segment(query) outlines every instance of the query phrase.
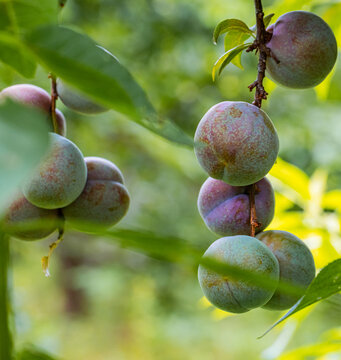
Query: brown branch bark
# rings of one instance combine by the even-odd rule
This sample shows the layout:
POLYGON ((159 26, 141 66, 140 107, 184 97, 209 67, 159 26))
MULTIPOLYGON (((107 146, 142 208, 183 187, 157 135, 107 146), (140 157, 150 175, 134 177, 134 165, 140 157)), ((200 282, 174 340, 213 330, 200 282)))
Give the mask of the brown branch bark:
POLYGON ((258 72, 257 78, 252 84, 248 85, 251 92, 255 87, 255 94, 253 104, 260 108, 262 104, 262 100, 268 99, 267 98, 268 93, 264 90, 263 82, 265 75, 266 67, 266 63, 267 57, 271 55, 270 49, 265 45, 271 38, 271 33, 266 31, 263 19, 264 18, 264 14, 261 0, 254 0, 255 5, 256 19, 256 38, 254 42, 246 51, 249 52, 255 50, 259 53, 258 72))

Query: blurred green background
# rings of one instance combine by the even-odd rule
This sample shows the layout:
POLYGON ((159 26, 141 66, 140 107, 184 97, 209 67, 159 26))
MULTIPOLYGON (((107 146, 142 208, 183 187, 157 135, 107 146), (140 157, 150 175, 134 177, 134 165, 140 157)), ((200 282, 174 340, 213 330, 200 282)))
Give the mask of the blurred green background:
MULTIPOLYGON (((51 268, 52 278, 45 279, 41 270, 40 258, 47 253, 49 243, 55 239, 55 235, 44 241, 28 243, 12 239, 13 306, 16 313, 14 327, 18 347, 33 344, 62 359, 103 360, 262 359, 341 359, 341 302, 337 296, 300 312, 260 340, 256 339, 282 314, 259 309, 240 315, 230 315, 214 309, 204 300, 196 278, 196 269, 160 261, 132 251, 121 249, 112 241, 75 232, 68 232, 63 243, 53 256, 51 268)), ((118 57, 140 83, 159 112, 173 120, 192 135, 201 117, 212 105, 224 100, 253 101, 247 87, 256 77, 257 58, 252 54, 243 54, 244 71, 229 65, 215 84, 211 78, 211 67, 223 50, 223 40, 214 46, 211 38, 215 25, 224 18, 240 18, 250 26, 254 25, 254 9, 252 0, 69 0, 60 15, 60 23, 82 30, 118 57)), ((312 248, 318 268, 340 256, 341 170, 341 62, 338 61, 332 74, 316 89, 297 91, 281 88, 267 79, 266 87, 270 94, 263 106, 277 128, 280 140, 280 160, 274 168, 271 179, 277 191, 276 217, 271 227, 290 231, 301 237, 312 248)), ((151 133, 113 111, 95 116, 80 115, 68 110, 59 101, 58 105, 68 120, 68 137, 75 142, 86 156, 102 156, 116 163, 123 172, 132 200, 128 215, 117 227, 150 230, 163 235, 174 235, 207 247, 217 237, 206 228, 198 213, 196 205, 197 195, 206 175, 199 166, 192 150, 174 145, 151 133)), ((275 12, 275 19, 286 11, 301 9, 313 11, 324 18, 332 27, 340 46, 341 42, 341 1, 273 1, 263 1, 266 13, 275 12)), ((2 88, 15 83, 28 82, 4 65, 0 65, 0 83, 2 88)), ((33 83, 48 90, 50 86, 46 71, 40 68, 33 83)))

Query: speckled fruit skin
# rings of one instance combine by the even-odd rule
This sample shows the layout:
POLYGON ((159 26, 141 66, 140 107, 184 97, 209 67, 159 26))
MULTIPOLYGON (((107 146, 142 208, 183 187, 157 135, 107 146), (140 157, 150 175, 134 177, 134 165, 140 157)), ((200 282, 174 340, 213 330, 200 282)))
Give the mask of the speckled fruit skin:
POLYGON ((271 56, 267 61, 267 70, 273 79, 280 84, 292 88, 300 89, 313 87, 321 83, 332 69, 335 63, 337 56, 337 43, 334 35, 327 23, 315 14, 303 11, 292 11, 281 16, 274 25, 270 26, 268 30, 273 33, 272 38, 267 44, 275 56, 280 61, 279 65, 271 56))
MULTIPOLYGON (((221 309, 229 312, 238 313, 242 313, 261 306, 268 302, 272 296, 276 288, 276 283, 272 289, 263 289, 246 282, 245 281, 231 280, 226 276, 221 275, 205 268, 200 264, 198 272, 198 277, 200 285, 206 297, 212 304, 221 309)), ((211 257, 223 263, 236 266, 265 275, 271 276, 276 279, 279 278, 279 268, 278 261, 268 248, 255 238, 243 235, 238 236, 224 237, 217 240, 211 245, 205 253, 203 257, 211 257)))
MULTIPOLYGON (((24 105, 28 105, 42 110, 48 114, 48 121, 52 132, 53 126, 50 114, 51 102, 51 98, 49 94, 43 89, 39 87, 33 85, 27 84, 19 84, 4 88, 0 94, 0 100, 4 99, 9 98, 14 101, 18 102, 24 105)), ((60 110, 56 109, 56 118, 60 135, 66 136, 66 121, 64 116, 60 110)))
POLYGON ((97 157, 87 157, 85 160, 88 171, 88 176, 86 185, 81 195, 71 204, 62 210, 66 220, 74 224, 75 227, 90 231, 92 227, 108 228, 114 225, 122 219, 126 213, 128 209, 130 201, 129 193, 123 183, 123 177, 121 171, 111 162, 105 159, 97 157))
POLYGON ((67 139, 55 133, 50 133, 50 151, 35 171, 30 179, 24 184, 23 192, 26 198, 33 204, 39 207, 49 209, 55 209, 65 207, 74 201, 81 193, 85 186, 87 175, 87 170, 82 153, 74 143, 67 139))
POLYGON ((243 186, 252 184, 262 179, 269 171, 273 165, 277 157, 279 144, 277 133, 271 121, 264 111, 253 105, 245 102, 234 102, 226 101, 217 104, 210 109, 208 111, 201 120, 197 128, 194 139, 195 143, 195 153, 200 164, 207 173, 213 178, 222 180, 231 185, 236 186, 243 186))
MULTIPOLYGON (((308 247, 297 237, 289 232, 274 230, 270 230, 257 235, 257 238, 271 250, 276 257, 279 263, 280 273, 280 281, 284 280, 306 289, 315 277, 315 266, 313 257, 308 247)), ((263 308, 273 310, 284 310, 293 306, 303 294, 303 290, 301 295, 293 296, 284 294, 279 291, 276 291, 270 301, 263 306, 263 308)))
MULTIPOLYGON (((245 235, 250 234, 250 213, 249 190, 247 186, 240 187, 232 186, 220 180, 208 178, 202 186, 199 193, 198 202, 198 206, 199 212, 208 228, 212 231, 222 236, 245 235)), ((257 232, 263 231, 269 225, 273 218, 274 214, 275 201, 274 194, 271 184, 265 177, 256 183, 255 200, 257 219, 262 226, 256 228, 257 232)))
POLYGON ((41 239, 49 235, 57 229, 58 221, 58 214, 57 210, 50 210, 39 208, 27 201, 25 197, 22 194, 16 198, 9 207, 4 219, 4 227, 9 229, 10 235, 23 240, 36 240, 41 239), (15 229, 14 226, 39 226, 40 223, 44 226, 38 229, 15 229))
POLYGON ((64 105, 73 110, 81 113, 90 114, 102 113, 103 112, 108 111, 108 109, 102 106, 97 104, 85 96, 72 89, 66 85, 59 79, 57 82, 57 91, 60 98, 64 105))

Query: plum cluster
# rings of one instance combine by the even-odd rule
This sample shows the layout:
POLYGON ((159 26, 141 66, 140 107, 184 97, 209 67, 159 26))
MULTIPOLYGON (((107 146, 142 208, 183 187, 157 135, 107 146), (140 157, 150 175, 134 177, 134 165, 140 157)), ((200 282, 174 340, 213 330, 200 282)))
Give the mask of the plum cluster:
MULTIPOLYGON (((26 240, 34 240, 44 238, 56 230, 61 218, 66 220, 75 227, 85 231, 100 228, 108 228, 115 224, 123 218, 129 208, 130 196, 124 184, 123 175, 116 165, 105 159, 97 157, 85 157, 76 145, 66 137, 66 121, 62 112, 56 109, 56 120, 59 134, 53 132, 49 132, 50 146, 49 151, 30 177, 25 181, 4 217, 4 225, 10 234, 18 238, 26 240)), ((51 110, 52 103, 50 95, 44 90, 36 86, 25 84, 9 86, 0 93, 0 100, 2 101, 8 98, 19 103, 36 108, 45 113, 47 120, 52 127, 51 110)), ((57 87, 60 92, 59 95, 64 103, 71 108, 86 113, 93 113, 107 110, 69 88, 59 81, 57 87)))
POLYGON ((200 265, 198 273, 200 286, 208 300, 217 307, 226 311, 240 313, 259 307, 276 310, 286 309, 294 305, 314 278, 315 268, 313 257, 307 246, 294 235, 283 231, 263 231, 270 223, 274 216, 275 201, 273 189, 269 180, 264 177, 276 161, 279 145, 277 133, 273 124, 265 112, 253 105, 245 102, 233 102, 225 101, 214 106, 204 115, 197 128, 195 135, 195 153, 200 164, 210 176, 201 187, 198 198, 198 206, 199 212, 208 228, 213 232, 223 237, 216 241, 209 247, 204 256, 275 279, 267 289, 256 286, 249 282, 231 279, 200 265), (250 211, 251 187, 254 187, 254 204, 259 224, 255 229, 256 237, 250 236, 251 230, 250 211), (294 295, 288 295, 277 288, 280 281, 290 282, 298 287, 299 291, 294 295))
MULTIPOLYGON (((274 230, 264 231, 273 219, 275 203, 274 192, 270 183, 264 176, 268 173, 276 160, 279 147, 278 137, 273 124, 264 111, 249 103, 224 101, 214 106, 204 115, 197 128, 195 135, 195 153, 200 164, 210 177, 205 182, 201 188, 198 200, 198 209, 205 223, 210 230, 223 237, 215 241, 204 254, 204 258, 208 257, 212 259, 273 278, 266 288, 261 288, 248 281, 238 280, 218 273, 200 264, 198 272, 199 283, 205 295, 212 304, 223 310, 236 313, 242 313, 257 307, 273 310, 284 310, 294 305, 304 293, 315 276, 315 266, 313 257, 307 246, 296 236, 287 232, 274 230), (285 292, 277 285, 282 282, 293 284, 297 289, 294 295, 285 292), (252 217, 256 213, 257 221, 252 217)), ((274 25, 267 28, 267 46, 269 54, 266 64, 266 69, 272 78, 281 85, 293 88, 308 88, 318 85, 333 68, 337 55, 337 45, 335 37, 329 26, 319 17, 312 13, 303 11, 292 11, 281 16, 274 25)))

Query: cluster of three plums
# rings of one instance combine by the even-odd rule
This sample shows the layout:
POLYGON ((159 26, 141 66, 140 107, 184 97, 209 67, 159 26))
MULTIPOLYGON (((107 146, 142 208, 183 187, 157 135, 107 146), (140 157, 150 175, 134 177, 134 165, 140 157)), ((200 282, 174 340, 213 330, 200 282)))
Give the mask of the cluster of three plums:
MULTIPOLYGON (((24 183, 21 190, 7 211, 4 222, 9 231, 13 236, 27 240, 35 240, 45 237, 55 231, 62 218, 71 223, 74 227, 88 231, 109 227, 117 223, 127 212, 130 199, 129 194, 125 186, 122 174, 116 165, 105 159, 97 157, 84 157, 78 147, 72 142, 66 138, 66 122, 62 113, 57 108, 56 113, 56 120, 59 134, 49 132, 50 144, 49 151, 32 175, 24 183)), ((19 103, 39 109, 45 113, 47 119, 52 127, 51 112, 51 99, 48 93, 39 87, 27 84, 22 84, 7 87, 0 94, 2 100, 9 98, 19 103)), ((77 111, 92 113, 104 111, 105 109, 80 95, 59 82, 57 87, 59 95, 65 105, 77 111)))
POLYGON ((308 247, 294 235, 287 232, 273 230, 262 232, 273 220, 275 203, 274 192, 270 182, 264 177, 276 161, 279 145, 277 133, 271 121, 264 111, 253 105, 245 102, 233 102, 225 101, 214 106, 208 111, 198 125, 195 136, 195 150, 198 161, 210 176, 201 187, 198 199, 199 212, 210 230, 224 237, 217 240, 209 247, 203 256, 213 258, 221 262, 274 278, 274 284, 265 289, 248 282, 232 279, 200 265, 198 275, 201 288, 210 302, 219 308, 229 312, 242 313, 257 307, 275 310, 282 310, 290 307, 296 302, 315 276, 314 260, 308 247), (256 228, 257 237, 251 237, 250 210, 250 192, 252 184, 255 184, 255 209, 260 226, 256 228), (276 283, 283 280, 301 287, 296 296, 284 293, 278 289, 276 283))

